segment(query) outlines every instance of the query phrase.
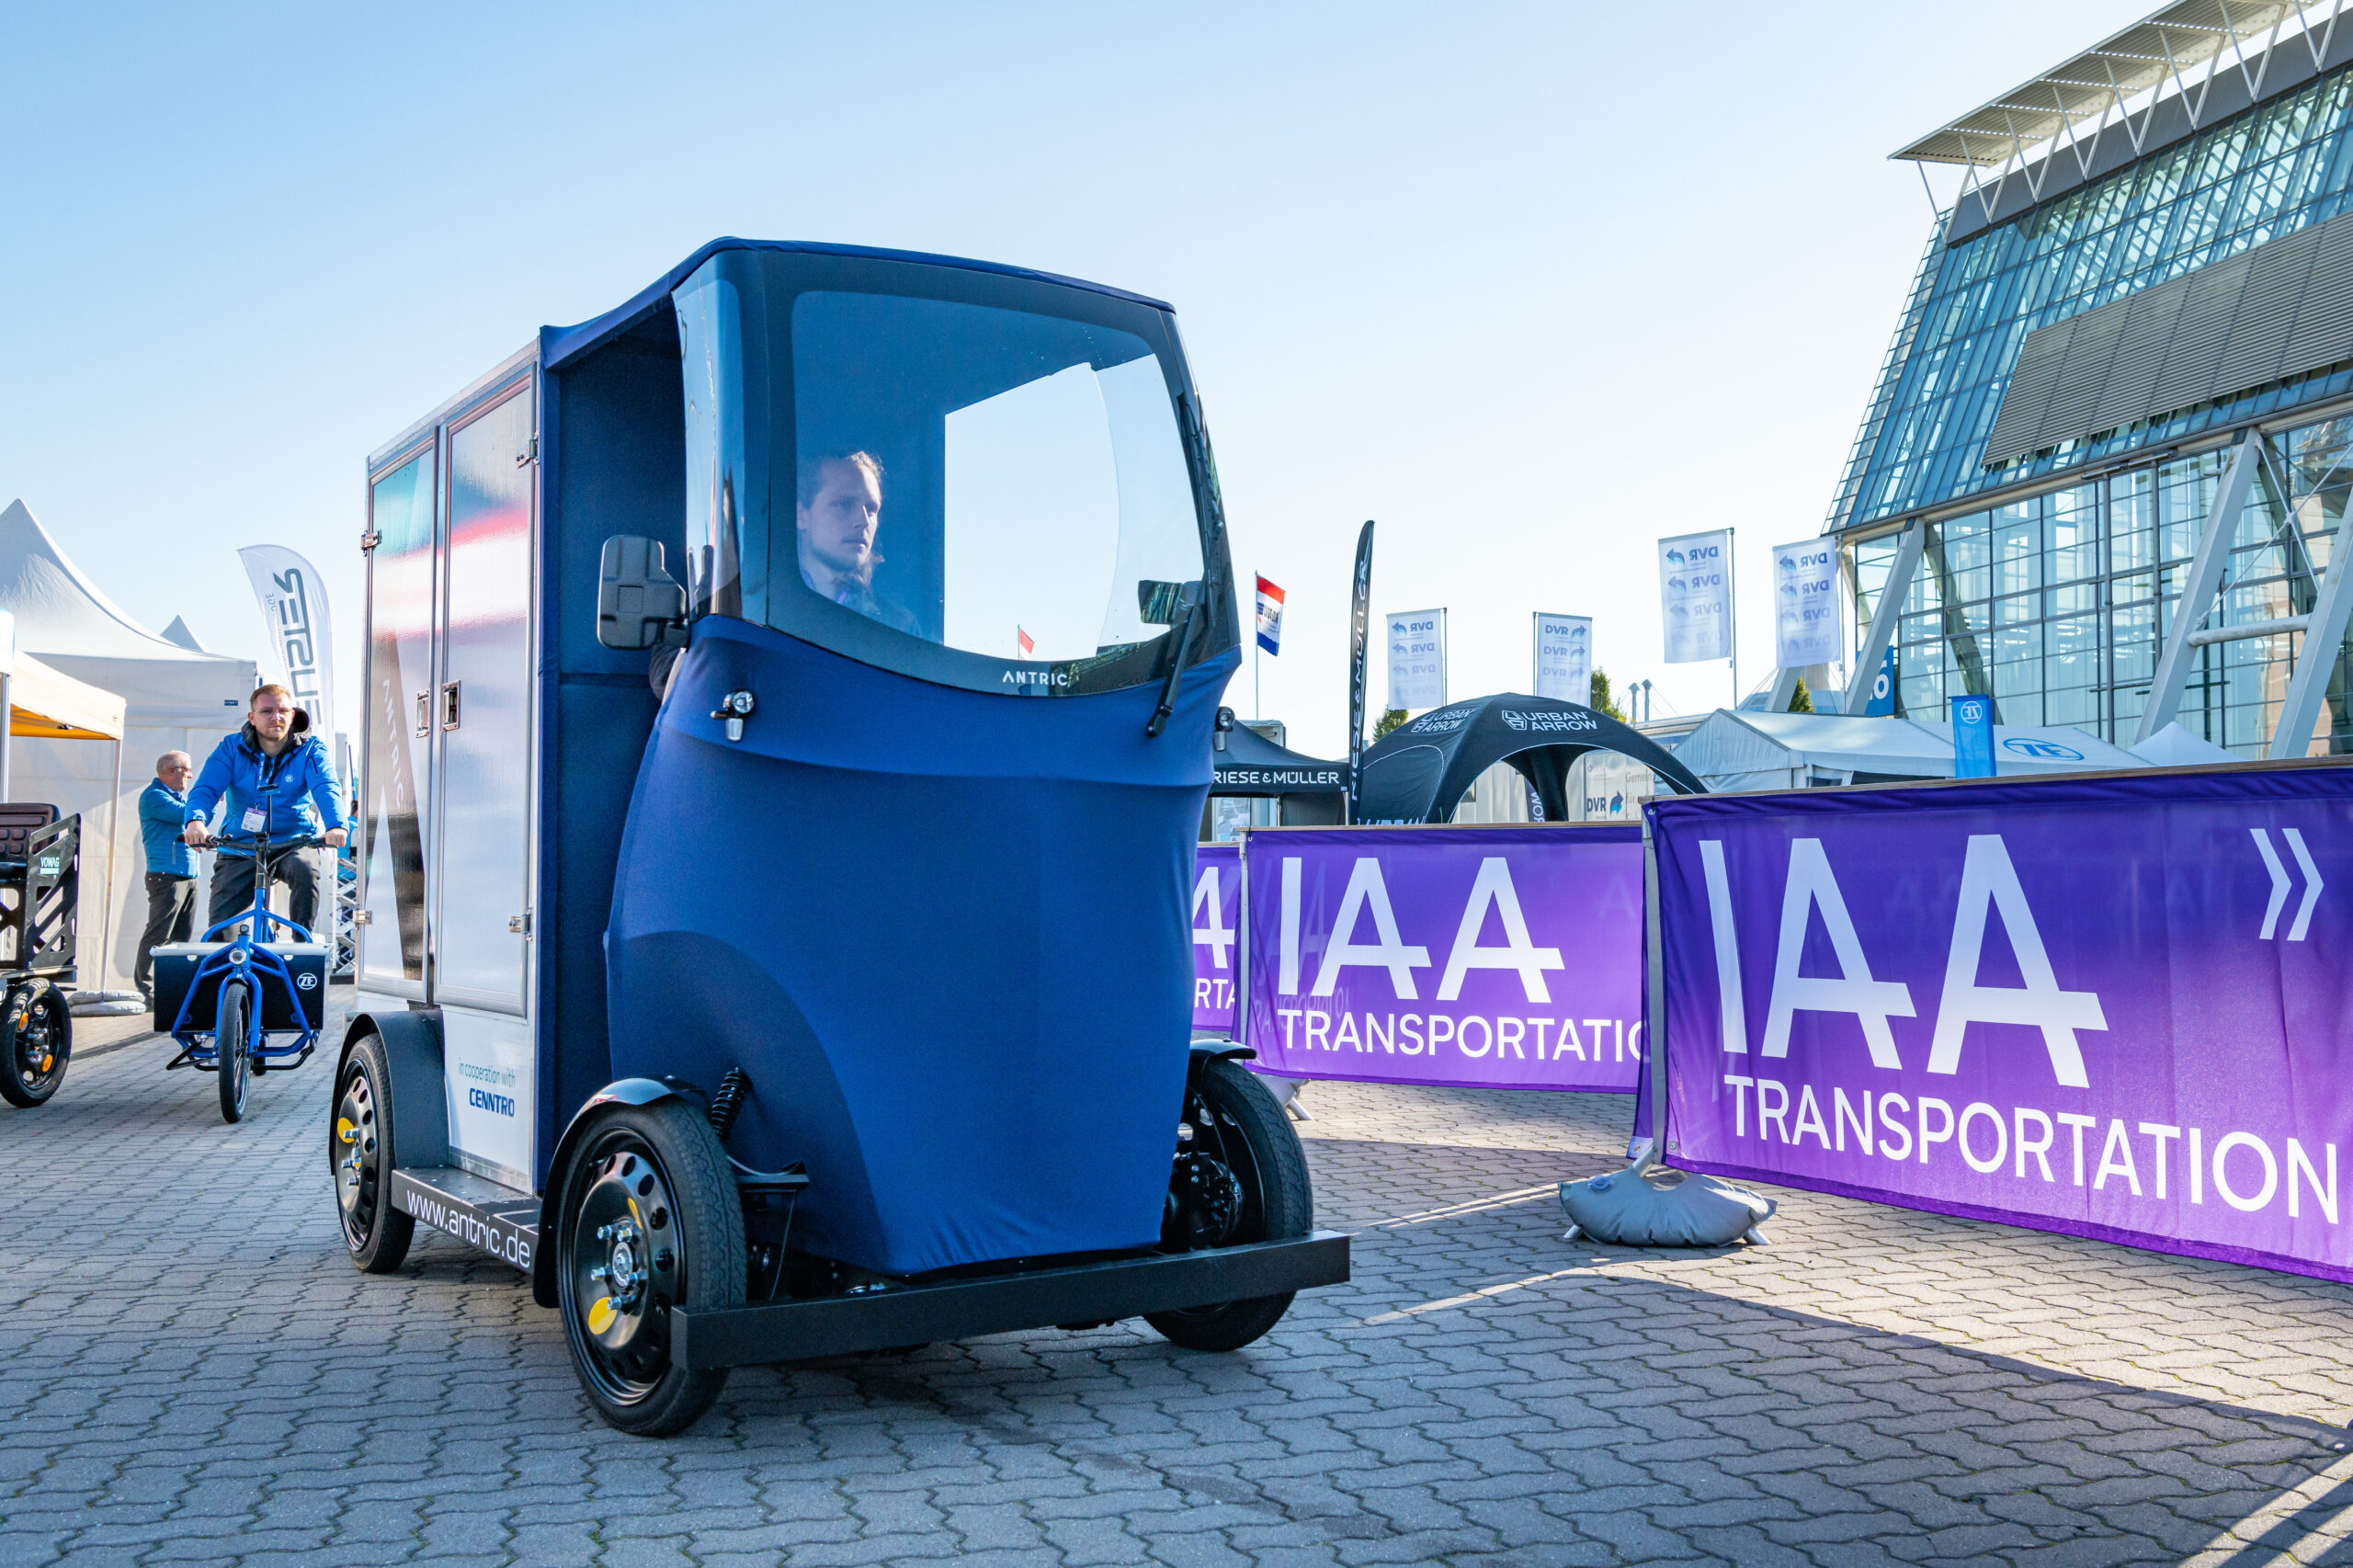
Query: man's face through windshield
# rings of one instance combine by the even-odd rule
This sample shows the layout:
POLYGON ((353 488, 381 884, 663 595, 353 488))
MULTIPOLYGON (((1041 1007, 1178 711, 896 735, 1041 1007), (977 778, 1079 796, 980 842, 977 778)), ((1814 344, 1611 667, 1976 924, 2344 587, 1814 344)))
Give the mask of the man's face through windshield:
POLYGON ((844 588, 866 588, 881 558, 874 550, 881 502, 879 467, 860 453, 856 457, 826 458, 818 466, 815 491, 797 510, 799 550, 802 573, 819 592, 836 598, 844 588))

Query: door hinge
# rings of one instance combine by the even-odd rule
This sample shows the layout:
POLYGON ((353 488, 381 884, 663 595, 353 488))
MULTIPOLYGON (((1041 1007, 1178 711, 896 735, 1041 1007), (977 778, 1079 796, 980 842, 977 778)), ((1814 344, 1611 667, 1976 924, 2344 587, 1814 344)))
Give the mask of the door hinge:
POLYGON ((359 546, 363 553, 371 552, 381 542, 381 531, 370 529, 363 532, 360 537, 359 546))
POLYGON ((511 916, 507 924, 507 927, 510 933, 521 935, 528 937, 531 931, 531 919, 529 912, 511 916))
POLYGON ((535 460, 539 454, 540 439, 535 436, 530 437, 526 447, 516 454, 515 464, 518 467, 524 466, 535 460))
POLYGON ((352 911, 352 924, 357 926, 372 925, 371 912, 364 908, 352 911))

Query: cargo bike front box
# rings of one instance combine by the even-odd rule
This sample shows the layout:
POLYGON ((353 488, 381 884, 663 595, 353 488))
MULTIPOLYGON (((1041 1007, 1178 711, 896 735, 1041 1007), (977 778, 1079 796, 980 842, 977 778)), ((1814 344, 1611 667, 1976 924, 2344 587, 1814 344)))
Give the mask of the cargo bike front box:
POLYGON ((359 1007, 338 1062, 328 1151, 346 1242, 363 1270, 397 1268, 420 1221, 512 1262, 562 1316, 576 1372, 601 1416, 627 1431, 674 1433, 707 1409, 730 1367, 1141 1315, 1180 1346, 1230 1351, 1266 1334, 1300 1290, 1347 1278, 1347 1238, 1314 1231, 1307 1169, 1290 1124, 1231 1045, 1189 1045, 1189 874, 1220 695, 1238 662, 1238 620, 1214 468, 1170 309, 1123 291, 988 264, 842 247, 721 240, 609 314, 540 338, 371 459, 359 1007))

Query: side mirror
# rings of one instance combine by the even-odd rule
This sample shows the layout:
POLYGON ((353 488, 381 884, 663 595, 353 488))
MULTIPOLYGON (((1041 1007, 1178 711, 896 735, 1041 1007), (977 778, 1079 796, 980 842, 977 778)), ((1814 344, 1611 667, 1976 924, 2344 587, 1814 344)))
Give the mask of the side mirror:
POLYGON ((1140 580, 1137 585, 1140 619, 1146 624, 1172 626, 1185 619, 1200 596, 1201 588, 1199 581, 1181 583, 1155 580, 1140 580))
POLYGON ((1231 707, 1221 706, 1217 710, 1213 725, 1212 739, 1213 750, 1221 753, 1228 750, 1228 738, 1234 727, 1235 716, 1231 707))
POLYGON ((601 551, 597 597, 597 641, 608 649, 637 651, 657 647, 674 639, 676 630, 683 627, 687 611, 686 588, 665 570, 664 547, 660 542, 638 536, 618 535, 608 538, 601 551))

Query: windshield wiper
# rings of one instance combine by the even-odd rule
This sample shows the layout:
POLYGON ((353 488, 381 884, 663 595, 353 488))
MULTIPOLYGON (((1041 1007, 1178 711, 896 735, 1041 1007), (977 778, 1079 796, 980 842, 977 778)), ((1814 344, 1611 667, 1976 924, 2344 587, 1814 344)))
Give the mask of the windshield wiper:
POLYGON ((1164 680, 1157 705, 1146 726, 1146 738, 1156 738, 1163 733, 1173 710, 1178 683, 1198 629, 1207 616, 1206 583, 1198 581, 1183 584, 1178 601, 1184 608, 1168 671, 1164 680))

